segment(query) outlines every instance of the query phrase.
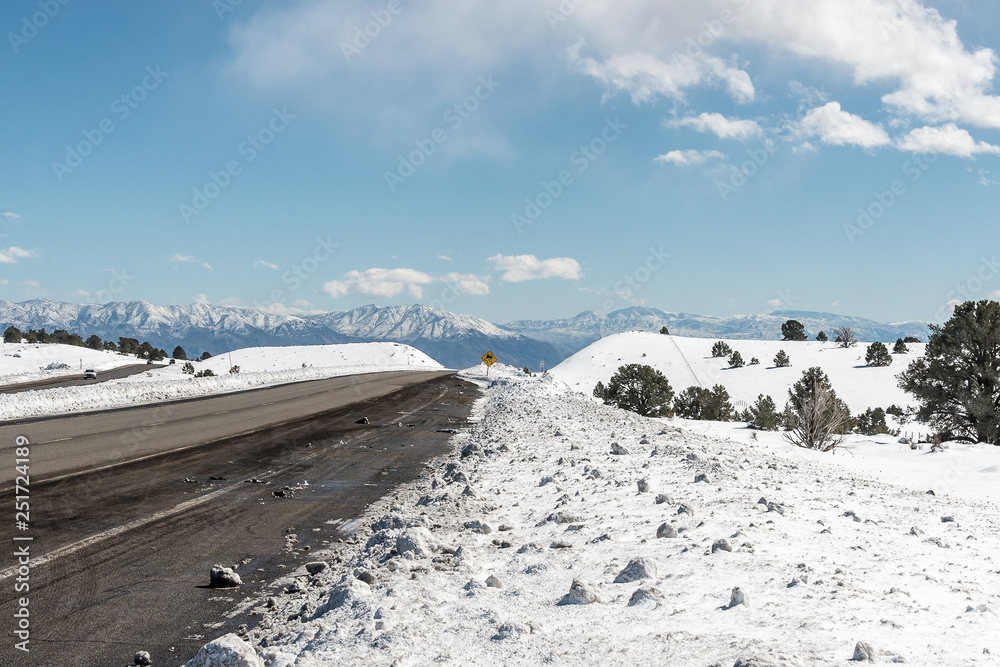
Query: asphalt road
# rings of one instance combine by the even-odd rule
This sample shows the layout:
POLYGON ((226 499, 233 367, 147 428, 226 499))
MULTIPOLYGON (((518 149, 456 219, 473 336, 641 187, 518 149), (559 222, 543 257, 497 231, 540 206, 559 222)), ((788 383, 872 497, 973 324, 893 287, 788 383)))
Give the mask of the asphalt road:
MULTIPOLYGON (((411 372, 401 371, 348 376, 144 407, 0 425, 0 462, 12 460, 17 436, 27 436, 31 443, 30 471, 32 480, 42 481, 73 473, 115 465, 257 430, 270 425, 291 421, 387 393, 407 385, 448 374, 428 371, 411 372)), ((0 490, 11 487, 16 474, 13 466, 0 465, 0 490)))
MULTIPOLYGON (((277 413, 295 421, 110 468, 39 483, 34 476, 35 452, 45 453, 45 445, 31 445, 31 529, 16 536, 31 536, 30 592, 16 593, 13 548, 3 549, 0 570, 0 664, 13 667, 56 664, 100 667, 129 664, 136 650, 149 650, 157 667, 182 666, 208 640, 254 622, 253 614, 232 612, 249 596, 282 594, 269 588, 270 581, 313 559, 316 551, 344 536, 337 522, 358 517, 365 507, 400 483, 415 479, 426 470, 426 461, 448 451, 450 435, 438 430, 464 427, 477 389, 449 374, 423 372, 411 374, 382 374, 308 383, 226 397, 230 409, 222 414, 211 414, 223 398, 175 404, 169 421, 150 428, 142 446, 151 441, 179 444, 201 428, 203 440, 213 440, 218 418, 245 431, 274 405, 287 404, 277 413), (15 613, 22 595, 30 596, 30 654, 14 649, 15 613), (208 571, 213 563, 236 565, 245 583, 238 589, 208 589, 208 571), (309 410, 303 404, 324 407, 322 414, 300 417, 309 410), (275 497, 273 491, 292 486, 290 497, 275 497), (371 424, 355 424, 364 415, 371 424)), ((4 428, 4 468, 14 468, 14 454, 6 444, 15 432, 37 442, 46 430, 93 423, 90 416, 28 423, 4 428)), ((108 414, 108 448, 119 449, 117 457, 137 454, 129 445, 116 445, 121 426, 144 409, 108 414)), ((14 546, 14 494, 4 492, 9 508, 0 512, 0 539, 14 546)), ((76 449, 103 448, 100 434, 80 443, 76 449)), ((52 442, 51 454, 72 455, 52 442)), ((48 459, 53 475, 62 468, 48 459)), ((98 453, 91 466, 104 460, 98 453)))
POLYGON ((164 364, 148 364, 143 363, 123 366, 108 370, 98 372, 98 379, 83 379, 82 371, 71 375, 66 375, 40 380, 9 385, 0 385, 0 393, 17 393, 26 391, 93 384, 114 379, 119 379, 164 366, 164 364))

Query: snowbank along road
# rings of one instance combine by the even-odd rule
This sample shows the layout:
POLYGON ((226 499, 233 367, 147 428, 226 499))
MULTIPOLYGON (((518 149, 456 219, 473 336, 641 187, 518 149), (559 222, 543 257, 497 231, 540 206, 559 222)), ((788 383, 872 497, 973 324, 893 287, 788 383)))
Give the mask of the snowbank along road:
MULTIPOLYGON (((286 397, 297 412, 244 436, 214 440, 214 419, 227 419, 230 430, 247 430, 258 415, 268 413, 270 399, 290 387, 256 391, 225 399, 255 402, 221 415, 204 415, 205 407, 218 407, 212 399, 177 404, 172 419, 143 430, 153 440, 172 441, 171 432, 200 431, 209 444, 32 485, 30 607, 32 629, 29 654, 14 650, 12 641, 0 647, 0 665, 70 664, 96 667, 129 663, 137 650, 151 651, 158 666, 184 665, 207 639, 246 624, 253 628, 254 619, 244 614, 227 615, 233 606, 248 596, 262 594, 270 582, 312 558, 312 553, 344 536, 340 526, 402 481, 412 480, 425 470, 426 461, 447 451, 451 429, 464 426, 477 388, 446 373, 421 372, 409 375, 384 373, 354 379, 364 390, 360 395, 346 378, 294 385, 300 395, 286 397), (209 568, 216 563, 237 567, 245 585, 238 589, 209 589, 209 568), (309 395, 329 383, 319 403, 309 395), (311 404, 315 414, 302 413, 311 404)), ((14 559, 0 563, 0 616, 11 619, 19 598, 12 588, 14 559)), ((42 429, 74 418, 32 422, 6 428, 33 439, 42 429)), ((101 447, 116 441, 114 428, 76 446, 101 447)), ((139 410, 103 414, 110 423, 139 410)), ((12 529, 6 526, 0 536, 10 544, 12 529)))

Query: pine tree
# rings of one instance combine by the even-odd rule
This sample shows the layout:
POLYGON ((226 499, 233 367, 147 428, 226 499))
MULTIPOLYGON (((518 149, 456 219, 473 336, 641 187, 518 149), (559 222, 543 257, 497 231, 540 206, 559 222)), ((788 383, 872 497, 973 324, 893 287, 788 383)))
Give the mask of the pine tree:
POLYGON ((735 368, 739 368, 744 366, 744 361, 741 355, 738 351, 734 351, 730 357, 728 361, 730 367, 735 368))
POLYGON ((866 362, 869 366, 882 367, 889 366, 892 362, 892 358, 885 344, 880 342, 876 341, 867 348, 866 355, 866 362))
POLYGON ((1000 302, 982 300, 978 302, 967 301, 956 306, 950 319, 942 325, 930 325, 931 332, 924 356, 913 361, 899 377, 899 387, 912 394, 919 404, 916 414, 917 419, 934 427, 946 438, 994 444, 1000 443, 1000 327, 1000 302))
POLYGON ((824 331, 820 331, 816 336, 816 340, 820 342, 826 342, 829 340, 827 335, 824 331))
POLYGON ((103 347, 103 342, 101 338, 95 334, 88 337, 86 341, 86 347, 96 350, 101 350, 103 347))
POLYGON ((186 351, 178 344, 173 351, 172 358, 182 360, 187 360, 186 351))
POLYGON ((760 394, 757 399, 754 405, 748 409, 750 426, 755 429, 767 431, 777 431, 781 424, 782 416, 777 410, 776 404, 771 397, 760 394))
POLYGON ((11 325, 6 328, 4 332, 4 343, 19 343, 22 341, 23 335, 19 329, 11 325))
POLYGON ((728 344, 720 340, 713 345, 711 352, 712 358, 720 358, 725 357, 731 354, 732 350, 728 344))
POLYGON ((635 412, 643 416, 655 417, 670 416, 670 403, 674 393, 666 377, 659 371, 647 365, 629 364, 620 367, 610 380, 606 387, 599 382, 594 391, 594 395, 602 399, 604 403, 635 412))
POLYGON ((773 361, 776 367, 781 368, 790 366, 790 360, 788 354, 783 350, 779 350, 775 356, 773 361))
POLYGON ((785 421, 790 433, 785 436, 790 442, 804 448, 822 451, 833 451, 843 440, 843 436, 851 431, 855 424, 845 403, 837 397, 825 373, 818 367, 813 367, 803 372, 802 376, 789 391, 789 399, 785 409, 785 421))
POLYGON ((668 327, 664 326, 660 329, 659 333, 665 335, 669 335, 668 327))
POLYGON ((793 319, 788 319, 781 327, 782 341, 802 341, 807 340, 808 337, 805 331, 804 325, 793 319))
POLYGON ((727 390, 721 385, 716 385, 710 390, 702 387, 694 386, 689 387, 674 399, 674 410, 678 416, 688 419, 714 421, 731 421, 734 416, 734 410, 727 390))
POLYGON ((891 433, 886 421, 886 411, 881 408, 868 408, 865 412, 858 415, 857 422, 857 429, 858 433, 869 436, 872 436, 885 433, 891 433))
POLYGON ((898 338, 893 348, 893 354, 908 354, 908 348, 906 344, 902 338, 898 338))

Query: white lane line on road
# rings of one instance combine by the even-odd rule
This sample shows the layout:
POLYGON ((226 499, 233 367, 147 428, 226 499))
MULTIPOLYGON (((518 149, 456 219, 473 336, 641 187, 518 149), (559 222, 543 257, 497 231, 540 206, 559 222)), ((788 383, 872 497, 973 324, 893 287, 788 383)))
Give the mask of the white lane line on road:
POLYGON ((37 444, 45 444, 64 441, 72 439, 72 437, 67 437, 63 438, 57 439, 35 443, 37 444))
MULTIPOLYGON (((243 487, 240 483, 214 491, 198 498, 183 502, 172 508, 133 521, 88 537, 60 548, 31 560, 32 567, 37 567, 95 544, 158 520, 178 514, 235 489, 243 487)), ((0 581, 13 576, 17 571, 16 566, 0 570, 0 581)))

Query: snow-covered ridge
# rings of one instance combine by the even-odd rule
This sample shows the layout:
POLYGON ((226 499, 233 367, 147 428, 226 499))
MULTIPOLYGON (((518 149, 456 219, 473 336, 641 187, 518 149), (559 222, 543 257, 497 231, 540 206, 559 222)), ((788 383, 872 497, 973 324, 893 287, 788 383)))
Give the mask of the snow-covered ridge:
POLYGON ((759 394, 770 395, 780 407, 787 401, 788 390, 808 367, 819 366, 826 372, 837 395, 846 402, 852 412, 862 412, 870 407, 888 408, 892 403, 904 408, 913 403, 912 398, 897 386, 896 375, 903 371, 909 363, 923 354, 926 344, 908 344, 908 354, 893 355, 893 363, 887 367, 867 367, 865 360, 867 345, 860 343, 846 350, 831 342, 803 341, 728 340, 729 347, 739 352, 747 365, 754 356, 760 361, 759 365, 730 369, 727 358, 711 358, 712 340, 635 332, 610 336, 594 343, 559 364, 550 373, 577 391, 590 395, 598 380, 606 384, 620 366, 633 363, 650 365, 664 373, 676 394, 695 384, 709 388, 719 383, 726 387, 734 403, 752 404, 759 394), (775 368, 773 360, 778 350, 785 350, 791 361, 791 367, 775 368))
MULTIPOLYGON (((262 598, 242 605, 264 616, 247 638, 267 667, 318 664, 421 665, 425 664, 720 665, 784 665, 798 667, 849 663, 859 645, 880 663, 990 665, 997 650, 996 613, 1000 606, 1000 576, 992 559, 1000 544, 996 486, 982 485, 983 496, 963 500, 948 494, 960 481, 942 469, 936 495, 927 495, 927 479, 892 486, 872 472, 842 466, 836 457, 774 443, 726 441, 604 406, 541 377, 508 374, 493 381, 477 411, 482 421, 456 438, 455 454, 435 462, 431 473, 371 507, 357 533, 333 553, 317 555, 328 567, 301 568, 273 586, 271 609, 262 598)), ((969 447, 969 463, 984 470, 996 467, 999 449, 969 447)), ((912 461, 944 461, 945 454, 894 449, 903 469, 912 461)), ((887 444, 859 444, 856 459, 887 444)))
POLYGON ((927 324, 919 322, 888 324, 825 313, 781 311, 765 315, 715 317, 665 312, 653 308, 631 307, 606 314, 588 311, 568 319, 544 321, 525 320, 498 325, 476 317, 458 314, 421 305, 365 306, 346 312, 295 314, 268 313, 257 309, 197 304, 164 307, 141 301, 83 305, 38 299, 19 303, 0 300, 0 330, 10 324, 23 328, 67 329, 84 335, 95 334, 112 341, 123 335, 147 341, 170 351, 179 343, 192 355, 249 346, 292 345, 380 341, 390 341, 411 344, 452 367, 465 367, 474 363, 488 348, 510 364, 537 369, 542 361, 549 367, 603 336, 634 330, 657 331, 664 325, 675 335, 721 338, 772 339, 779 337, 781 324, 788 318, 800 319, 810 334, 842 325, 853 327, 861 339, 890 341, 909 335, 927 338, 927 324))

